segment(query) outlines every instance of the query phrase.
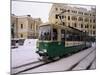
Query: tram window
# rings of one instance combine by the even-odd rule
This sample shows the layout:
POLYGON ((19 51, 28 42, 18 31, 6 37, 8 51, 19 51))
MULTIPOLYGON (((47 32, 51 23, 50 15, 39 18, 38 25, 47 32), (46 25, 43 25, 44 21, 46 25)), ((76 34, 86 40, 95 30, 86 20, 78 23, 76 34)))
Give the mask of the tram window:
POLYGON ((42 40, 51 40, 51 34, 50 27, 48 26, 44 26, 46 27, 40 27, 39 34, 39 39, 42 40))
POLYGON ((68 30, 65 35, 65 39, 68 41, 71 41, 72 39, 71 35, 72 37, 72 35, 68 30))
POLYGON ((53 29, 53 40, 57 40, 57 29, 53 29))
POLYGON ((61 30, 61 40, 64 41, 65 41, 65 30, 61 30))
POLYGON ((41 32, 41 34, 40 39, 43 40, 50 40, 51 39, 50 32, 41 32))
POLYGON ((70 32, 67 32, 65 36, 66 40, 69 41, 80 41, 81 40, 80 35, 75 34, 70 32))

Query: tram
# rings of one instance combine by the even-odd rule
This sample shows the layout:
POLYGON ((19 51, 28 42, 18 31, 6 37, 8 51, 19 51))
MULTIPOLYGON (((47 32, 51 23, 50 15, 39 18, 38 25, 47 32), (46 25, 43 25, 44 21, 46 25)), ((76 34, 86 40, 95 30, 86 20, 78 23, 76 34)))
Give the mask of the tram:
POLYGON ((39 36, 38 40, 39 39, 37 43, 37 48, 39 49, 35 52, 38 53, 41 57, 45 58, 50 59, 57 57, 62 57, 62 56, 78 52, 79 51, 84 49, 85 48, 91 47, 91 43, 87 40, 88 38, 88 34, 87 36, 86 32, 83 32, 79 30, 69 26, 57 25, 51 24, 47 23, 49 24, 41 24, 39 27, 39 36))

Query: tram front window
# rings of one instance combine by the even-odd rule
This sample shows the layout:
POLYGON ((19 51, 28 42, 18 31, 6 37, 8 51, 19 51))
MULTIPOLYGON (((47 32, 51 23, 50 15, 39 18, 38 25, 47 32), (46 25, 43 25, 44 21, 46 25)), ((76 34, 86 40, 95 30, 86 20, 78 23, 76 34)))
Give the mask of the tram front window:
POLYGON ((51 33, 50 26, 41 26, 39 30, 39 39, 42 40, 51 40, 51 33))

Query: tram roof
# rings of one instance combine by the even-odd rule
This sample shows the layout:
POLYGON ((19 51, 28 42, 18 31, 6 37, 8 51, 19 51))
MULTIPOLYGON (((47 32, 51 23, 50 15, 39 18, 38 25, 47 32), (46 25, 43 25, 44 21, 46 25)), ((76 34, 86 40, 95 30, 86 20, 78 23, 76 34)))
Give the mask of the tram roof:
POLYGON ((87 35, 87 32, 84 32, 80 30, 73 27, 68 26, 68 31, 72 32, 73 33, 85 35, 87 35))
POLYGON ((44 23, 39 26, 48 26, 46 25, 55 26, 53 27, 64 29, 70 32, 77 34, 87 35, 87 32, 84 32, 80 30, 70 26, 57 25, 51 23, 44 23))

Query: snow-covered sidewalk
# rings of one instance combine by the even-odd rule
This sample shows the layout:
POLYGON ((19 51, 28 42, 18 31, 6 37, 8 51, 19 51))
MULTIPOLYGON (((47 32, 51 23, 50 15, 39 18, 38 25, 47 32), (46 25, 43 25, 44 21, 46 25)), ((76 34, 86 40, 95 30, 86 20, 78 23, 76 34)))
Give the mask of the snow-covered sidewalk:
POLYGON ((18 48, 12 49, 11 58, 12 67, 15 67, 25 64, 32 62, 37 61, 39 56, 37 56, 39 55, 35 53, 36 49, 36 43, 37 39, 29 39, 25 40, 25 41, 23 46, 19 46, 18 48))
POLYGON ((51 64, 44 65, 35 69, 33 69, 22 73, 31 73, 44 72, 48 72, 61 71, 65 71, 70 69, 68 68, 70 68, 75 64, 79 62, 79 61, 85 57, 91 52, 94 50, 95 52, 95 47, 91 47, 93 48, 90 48, 86 50, 82 51, 71 56, 66 58, 64 58, 58 61, 50 63, 51 64))

